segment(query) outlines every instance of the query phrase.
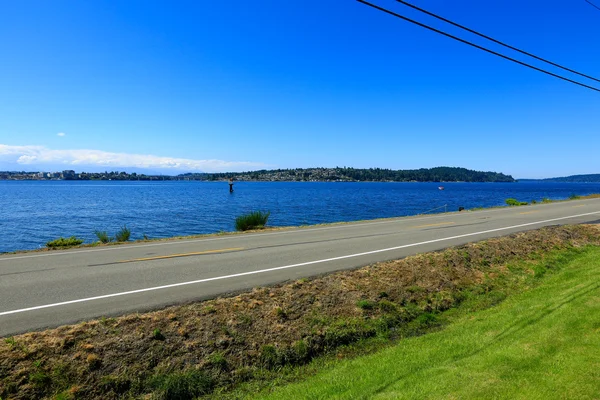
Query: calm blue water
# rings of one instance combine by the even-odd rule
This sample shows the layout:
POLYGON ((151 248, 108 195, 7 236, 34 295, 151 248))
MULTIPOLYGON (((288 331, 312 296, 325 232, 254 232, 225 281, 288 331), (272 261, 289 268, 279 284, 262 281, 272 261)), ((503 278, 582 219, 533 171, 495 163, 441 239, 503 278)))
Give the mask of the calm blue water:
POLYGON ((411 215, 429 212, 443 212, 446 204, 448 211, 456 211, 459 206, 469 208, 504 205, 504 199, 512 197, 522 201, 540 200, 545 197, 552 199, 567 199, 571 194, 583 195, 600 192, 600 183, 581 184, 528 182, 516 183, 443 183, 444 191, 438 190, 439 183, 352 183, 236 182, 234 194, 230 194, 226 182, 126 182, 104 181, 85 182, 73 181, 0 181, 0 252, 39 248, 55 238, 74 235, 92 243, 96 238, 93 231, 100 230, 113 234, 125 224, 132 230, 132 239, 141 239, 144 234, 151 238, 156 238, 234 230, 235 216, 255 210, 270 211, 269 226, 282 226, 358 220, 411 215))

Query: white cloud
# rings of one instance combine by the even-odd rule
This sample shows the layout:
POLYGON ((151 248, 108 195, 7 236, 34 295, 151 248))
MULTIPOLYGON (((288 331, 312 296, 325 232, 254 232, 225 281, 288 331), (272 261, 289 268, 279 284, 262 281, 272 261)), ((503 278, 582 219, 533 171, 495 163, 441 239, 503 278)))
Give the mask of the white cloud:
POLYGON ((58 135, 56 136, 62 137, 66 136, 66 133, 62 132, 60 132, 56 134, 58 135))
POLYGON ((35 165, 40 167, 44 165, 71 167, 70 169, 79 169, 88 166, 111 168, 134 168, 167 170, 175 173, 200 171, 207 172, 231 172, 264 168, 266 164, 254 162, 214 160, 200 160, 166 157, 151 155, 106 152, 98 150, 77 149, 69 150, 57 150, 49 149, 43 146, 12 146, 0 144, 0 162, 18 165, 35 165))

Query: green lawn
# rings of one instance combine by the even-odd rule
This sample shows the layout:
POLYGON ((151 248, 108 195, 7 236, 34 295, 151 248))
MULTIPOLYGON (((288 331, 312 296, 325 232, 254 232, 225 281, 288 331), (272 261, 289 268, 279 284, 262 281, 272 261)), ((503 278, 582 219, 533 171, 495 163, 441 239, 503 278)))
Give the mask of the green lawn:
POLYGON ((554 275, 545 277, 541 285, 529 291, 513 296, 494 308, 466 315, 439 332, 400 341, 397 345, 368 356, 343 361, 299 383, 281 387, 261 398, 270 399, 492 399, 600 399, 600 248, 589 248, 554 275))

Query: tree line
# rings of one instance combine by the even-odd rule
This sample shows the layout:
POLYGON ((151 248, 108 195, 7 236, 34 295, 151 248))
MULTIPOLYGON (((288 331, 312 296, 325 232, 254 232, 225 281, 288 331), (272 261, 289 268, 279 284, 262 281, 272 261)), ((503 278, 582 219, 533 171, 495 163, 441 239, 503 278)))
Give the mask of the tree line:
POLYGON ((230 179, 249 181, 381 181, 404 182, 514 182, 513 177, 502 173, 477 171, 456 167, 448 167, 424 168, 412 170, 396 170, 377 168, 362 169, 342 167, 324 168, 262 170, 236 173, 221 173, 183 174, 178 176, 192 179, 212 181, 230 179))

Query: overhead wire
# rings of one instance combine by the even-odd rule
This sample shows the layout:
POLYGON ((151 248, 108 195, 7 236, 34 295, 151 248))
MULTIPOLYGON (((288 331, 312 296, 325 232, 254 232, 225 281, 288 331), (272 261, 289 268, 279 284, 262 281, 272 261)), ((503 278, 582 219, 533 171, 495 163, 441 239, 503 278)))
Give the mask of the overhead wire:
POLYGON ((592 6, 600 10, 600 7, 599 7, 590 1, 588 0, 584 0, 592 6))
POLYGON ((588 75, 563 66, 557 63, 548 60, 523 50, 510 45, 474 30, 431 12, 403 0, 396 0, 397 2, 445 22, 479 36, 510 49, 544 62, 567 71, 581 76, 595 81, 600 82, 600 79, 588 75))
POLYGON ((356 0, 359 2, 378 10, 427 29, 458 41, 497 56, 537 71, 577 85, 600 93, 600 89, 554 73, 502 54, 484 47, 445 32, 430 26, 414 20, 402 15, 369 2, 365 0, 356 0))

